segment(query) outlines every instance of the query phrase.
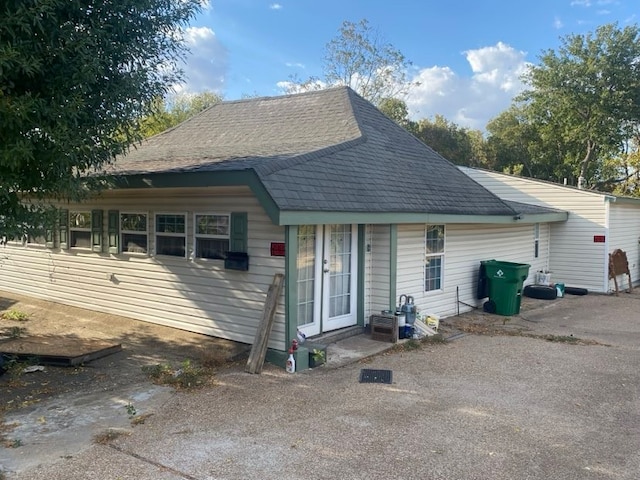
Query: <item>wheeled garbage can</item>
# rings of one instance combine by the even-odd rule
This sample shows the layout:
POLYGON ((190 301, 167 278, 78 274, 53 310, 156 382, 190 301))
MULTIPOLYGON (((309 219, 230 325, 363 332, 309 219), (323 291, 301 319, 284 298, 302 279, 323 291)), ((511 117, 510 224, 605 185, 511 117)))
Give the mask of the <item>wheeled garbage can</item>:
POLYGON ((483 307, 486 312, 493 313, 506 316, 518 314, 520 310, 523 282, 527 278, 530 266, 529 264, 525 264, 493 260, 481 261, 488 284, 489 301, 485 302, 483 307))

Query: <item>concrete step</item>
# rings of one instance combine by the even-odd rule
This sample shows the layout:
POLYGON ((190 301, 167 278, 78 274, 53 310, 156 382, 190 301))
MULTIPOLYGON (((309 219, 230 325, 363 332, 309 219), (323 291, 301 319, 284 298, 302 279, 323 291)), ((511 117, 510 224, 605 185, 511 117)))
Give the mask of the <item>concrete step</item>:
POLYGON ((361 326, 352 326, 322 334, 311 337, 307 337, 307 342, 313 344, 319 344, 326 345, 334 343, 347 338, 363 334, 365 330, 365 328, 361 326))

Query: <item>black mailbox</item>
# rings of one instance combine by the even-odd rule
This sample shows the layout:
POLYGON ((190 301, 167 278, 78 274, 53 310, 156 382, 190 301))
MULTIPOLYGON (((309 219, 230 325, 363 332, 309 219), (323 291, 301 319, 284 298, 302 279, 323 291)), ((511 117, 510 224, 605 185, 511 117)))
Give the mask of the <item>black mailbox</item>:
POLYGON ((245 271, 249 271, 249 258, 247 253, 243 252, 227 252, 224 264, 225 269, 245 271))

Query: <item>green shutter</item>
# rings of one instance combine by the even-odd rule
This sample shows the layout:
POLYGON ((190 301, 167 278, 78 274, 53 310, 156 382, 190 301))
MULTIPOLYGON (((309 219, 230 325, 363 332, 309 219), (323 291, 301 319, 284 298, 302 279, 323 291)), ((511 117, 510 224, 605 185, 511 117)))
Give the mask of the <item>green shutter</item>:
POLYGON ((112 254, 116 254, 120 253, 119 248, 119 210, 108 210, 108 252, 112 254))
POLYGON ((61 209, 59 212, 58 230, 59 232, 59 247, 65 250, 69 248, 69 240, 68 236, 69 228, 69 211, 66 209, 61 209))
POLYGON ((230 251, 235 252, 242 252, 247 253, 247 249, 248 217, 246 212, 232 212, 230 218, 230 251))
POLYGON ((55 239, 54 235, 55 227, 55 222, 53 218, 47 217, 47 219, 44 233, 45 239, 45 247, 50 249, 54 248, 55 244, 55 239))
POLYGON ((96 209, 91 211, 91 229, 92 247, 92 251, 98 253, 102 253, 103 225, 103 210, 96 209))

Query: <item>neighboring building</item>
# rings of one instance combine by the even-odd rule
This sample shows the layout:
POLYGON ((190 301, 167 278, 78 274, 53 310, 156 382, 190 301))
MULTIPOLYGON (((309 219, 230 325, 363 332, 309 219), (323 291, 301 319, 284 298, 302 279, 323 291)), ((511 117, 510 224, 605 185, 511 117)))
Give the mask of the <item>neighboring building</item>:
POLYGON ((503 199, 569 211, 568 221, 551 225, 549 232, 549 265, 552 281, 561 282, 571 286, 586 288, 593 292, 607 293, 613 290, 613 281, 609 279, 608 256, 616 248, 626 252, 633 283, 640 281, 640 198, 623 197, 522 177, 466 167, 459 167, 464 173, 503 199))
POLYGON ((311 336, 354 325, 365 325, 370 314, 394 307, 400 294, 412 295, 422 311, 447 316, 479 304, 475 297, 479 261, 492 258, 531 264, 533 270, 549 267, 548 241, 552 223, 566 221, 568 215, 560 210, 503 201, 400 127, 347 87, 295 95, 222 102, 177 126, 150 139, 116 162, 111 171, 114 185, 86 203, 61 206, 59 224, 44 242, 11 243, 0 250, 1 289, 252 344, 269 286, 275 273, 285 273, 285 286, 269 343, 272 352, 285 352, 298 329, 311 336))

